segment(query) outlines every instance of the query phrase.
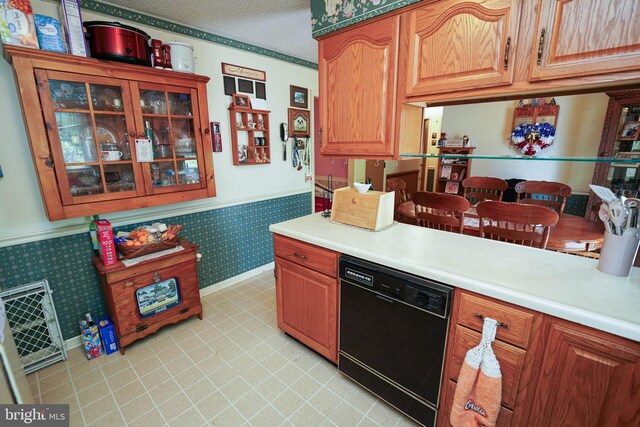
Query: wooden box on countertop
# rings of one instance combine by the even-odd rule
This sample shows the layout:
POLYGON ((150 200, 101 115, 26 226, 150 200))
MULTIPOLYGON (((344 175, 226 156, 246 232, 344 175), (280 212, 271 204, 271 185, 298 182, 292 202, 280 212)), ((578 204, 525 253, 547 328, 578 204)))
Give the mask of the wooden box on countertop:
POLYGON ((365 193, 358 193, 355 189, 347 187, 335 190, 331 216, 332 221, 360 227, 375 231, 383 229, 393 224, 394 205, 395 193, 389 192, 369 191, 365 193))

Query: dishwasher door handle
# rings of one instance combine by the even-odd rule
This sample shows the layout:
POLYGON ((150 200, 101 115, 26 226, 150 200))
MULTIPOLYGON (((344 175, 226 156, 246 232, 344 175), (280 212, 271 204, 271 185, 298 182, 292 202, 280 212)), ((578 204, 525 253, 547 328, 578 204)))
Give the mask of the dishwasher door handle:
POLYGON ((381 300, 386 302, 389 303, 393 304, 394 302, 394 300, 390 299, 378 294, 376 294, 376 297, 381 300))

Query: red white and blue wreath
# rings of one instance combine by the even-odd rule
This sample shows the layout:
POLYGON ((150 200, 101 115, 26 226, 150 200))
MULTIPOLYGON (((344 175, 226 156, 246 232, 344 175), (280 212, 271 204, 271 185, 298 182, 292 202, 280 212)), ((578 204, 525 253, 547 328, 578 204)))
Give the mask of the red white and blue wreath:
POLYGON ((555 129, 550 123, 536 123, 535 125, 527 124, 522 124, 516 127, 512 132, 511 139, 514 145, 525 155, 533 156, 539 151, 550 147, 553 143, 555 135, 555 129))

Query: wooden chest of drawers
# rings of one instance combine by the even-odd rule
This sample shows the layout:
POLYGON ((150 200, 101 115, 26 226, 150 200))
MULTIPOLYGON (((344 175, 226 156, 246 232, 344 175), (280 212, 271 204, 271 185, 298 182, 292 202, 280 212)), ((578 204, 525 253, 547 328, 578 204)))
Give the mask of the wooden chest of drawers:
POLYGON ((100 274, 101 287, 109 315, 114 324, 121 354, 125 354, 125 347, 137 340, 155 332, 163 326, 175 323, 195 315, 202 319, 202 308, 199 291, 195 254, 197 246, 185 240, 181 240, 183 251, 146 261, 127 267, 121 262, 106 268, 97 256, 92 259, 93 263, 100 274), (177 282, 179 300, 176 304, 154 314, 149 314, 145 317, 141 312, 136 294, 138 290, 172 278, 177 282))

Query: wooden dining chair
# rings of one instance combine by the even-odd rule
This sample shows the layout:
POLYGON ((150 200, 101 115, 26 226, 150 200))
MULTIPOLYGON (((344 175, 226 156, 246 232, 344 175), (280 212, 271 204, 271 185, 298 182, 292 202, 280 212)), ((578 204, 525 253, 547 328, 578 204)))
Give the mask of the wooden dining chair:
POLYGON ((494 200, 498 201, 502 200, 503 194, 508 187, 508 183, 503 179, 492 177, 470 177, 462 181, 463 190, 463 197, 467 199, 473 205, 486 200, 494 200))
POLYGON ((563 212, 566 204, 566 199, 571 195, 572 191, 571 187, 563 183, 544 181, 523 181, 515 185, 515 190, 517 194, 517 202, 523 204, 529 204, 548 207, 554 210, 561 216, 563 212))
POLYGON ((417 225, 440 230, 459 233, 463 233, 464 227, 464 214, 470 207, 469 201, 462 197, 455 195, 431 192, 415 192, 413 199, 415 205, 416 223, 417 225))
POLYGON ((559 221, 559 215, 553 210, 543 206, 527 205, 497 201, 485 201, 479 203, 476 208, 477 214, 480 218, 479 225, 480 237, 544 249, 548 243, 551 227, 559 221))
POLYGON ((389 178, 386 182, 386 192, 395 192, 394 207, 394 220, 402 222, 407 222, 403 216, 399 213, 397 209, 399 205, 408 200, 406 190, 407 185, 405 181, 399 178, 389 178))

